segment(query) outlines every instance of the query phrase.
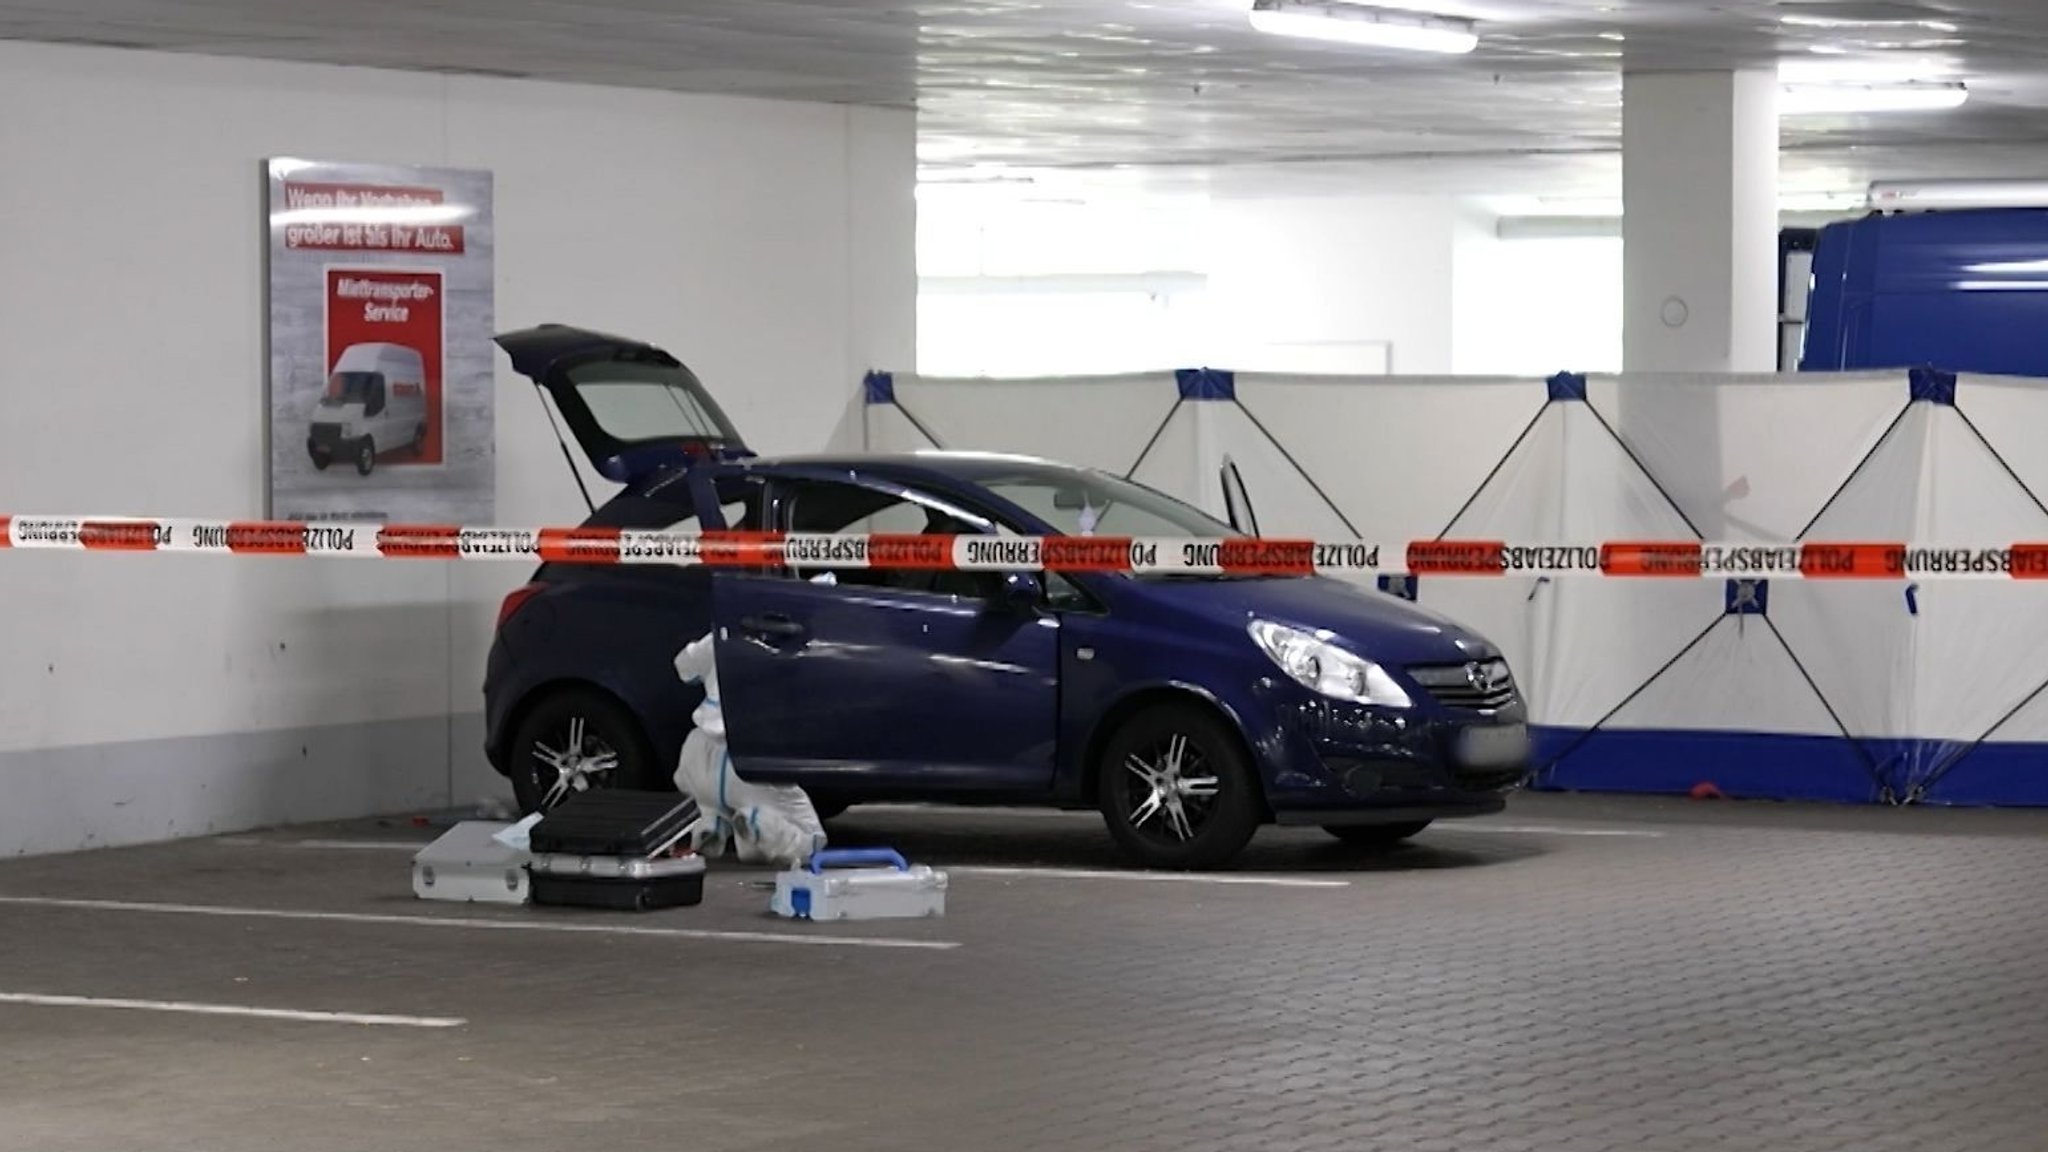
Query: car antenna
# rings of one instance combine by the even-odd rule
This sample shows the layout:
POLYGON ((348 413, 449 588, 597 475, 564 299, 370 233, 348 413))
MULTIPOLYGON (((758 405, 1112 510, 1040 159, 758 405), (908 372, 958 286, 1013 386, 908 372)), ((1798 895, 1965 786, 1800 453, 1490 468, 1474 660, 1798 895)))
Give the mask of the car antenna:
POLYGON ((560 426, 539 384, 535 383, 535 390, 537 398, 541 404, 561 448, 565 461, 590 512, 594 514, 596 510, 588 489, 575 464, 574 457, 569 448, 560 426))

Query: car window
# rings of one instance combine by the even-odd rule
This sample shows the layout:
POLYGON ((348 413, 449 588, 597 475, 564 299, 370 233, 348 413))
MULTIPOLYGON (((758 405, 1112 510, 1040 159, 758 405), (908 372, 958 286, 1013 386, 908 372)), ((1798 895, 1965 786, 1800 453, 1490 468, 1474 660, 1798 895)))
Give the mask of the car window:
POLYGON ((746 475, 722 476, 714 482, 714 495, 720 505, 725 531, 761 531, 765 525, 767 500, 766 485, 760 478, 746 475))
POLYGON ((1230 527, 1196 508, 1145 487, 1101 473, 1077 469, 990 476, 980 480, 983 487, 1066 535, 1221 538, 1236 535, 1230 527))
POLYGON ((330 375, 327 387, 320 402, 321 407, 337 407, 355 403, 366 403, 370 384, 375 374, 356 371, 337 371, 330 375))
MULTIPOLYGON (((933 498, 914 498, 859 485, 822 481, 796 481, 781 489, 788 531, 803 534, 858 536, 872 534, 939 535, 982 534, 994 526, 977 514, 933 498)), ((991 598, 1001 588, 1001 574, 985 572, 839 569, 793 566, 785 572, 791 578, 810 579, 830 570, 836 583, 845 586, 861 586, 971 598, 991 598)))
POLYGON ((850 531, 872 534, 922 534, 927 525, 926 508, 906 501, 898 501, 875 509, 855 524, 847 526, 850 531))
POLYGON ((670 366, 612 361, 603 361, 574 368, 566 374, 601 431, 619 441, 632 442, 671 437, 720 441, 737 441, 734 430, 694 376, 685 369, 670 366))
MULTIPOLYGON (((1057 572, 1041 571, 1039 575, 1044 587, 1044 605, 1051 610, 1061 612, 1093 612, 1102 610, 1100 603, 1066 575, 1057 572)), ((1018 537, 1025 535, 1006 522, 996 519, 993 523, 997 536, 1018 537)))
POLYGON ((1099 603, 1084 590, 1063 574, 1055 572, 1041 573, 1045 589, 1045 606, 1054 611, 1065 612, 1092 612, 1101 610, 1099 603))

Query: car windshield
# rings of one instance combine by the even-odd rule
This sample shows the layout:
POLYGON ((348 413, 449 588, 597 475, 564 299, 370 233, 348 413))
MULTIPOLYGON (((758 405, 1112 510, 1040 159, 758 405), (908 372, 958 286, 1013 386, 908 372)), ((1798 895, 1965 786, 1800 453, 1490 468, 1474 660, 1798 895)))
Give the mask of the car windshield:
MULTIPOLYGON (((1080 469, 1043 468, 976 478, 982 487, 1018 506, 1060 534, 1077 536, 1152 537, 1219 539, 1245 535, 1191 505, 1138 484, 1104 473, 1080 469)), ((1150 580, 1226 580, 1262 578, 1250 574, 1146 573, 1136 578, 1150 580)))
POLYGON ((1075 469, 988 477, 980 481, 984 488, 1020 507, 1061 534, 1079 536, 1227 538, 1239 534, 1198 509, 1140 485, 1104 474, 1075 469))
POLYGON ((331 375, 320 403, 322 407, 339 407, 351 404, 364 404, 369 400, 376 374, 367 372, 336 372, 331 375))

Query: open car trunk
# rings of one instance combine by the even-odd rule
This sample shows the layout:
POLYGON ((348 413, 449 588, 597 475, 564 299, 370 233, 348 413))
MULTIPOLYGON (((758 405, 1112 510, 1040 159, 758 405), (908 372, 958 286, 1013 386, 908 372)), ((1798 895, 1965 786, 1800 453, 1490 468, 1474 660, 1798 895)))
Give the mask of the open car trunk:
POLYGON ((605 478, 628 486, 670 468, 705 459, 736 459, 752 454, 719 406, 689 368, 664 350, 636 340, 558 324, 547 324, 500 334, 495 339, 517 370, 550 396, 593 469, 605 478))

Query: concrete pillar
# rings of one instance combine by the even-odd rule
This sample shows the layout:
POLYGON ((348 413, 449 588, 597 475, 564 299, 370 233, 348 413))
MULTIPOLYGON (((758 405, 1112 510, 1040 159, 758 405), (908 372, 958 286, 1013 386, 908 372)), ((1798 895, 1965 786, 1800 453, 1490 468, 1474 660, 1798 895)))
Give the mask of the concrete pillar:
POLYGON ((1776 368, 1778 134, 1775 73, 1769 71, 1631 73, 1624 76, 1623 151, 1624 181, 1624 370, 1632 372, 1772 372, 1776 368))

